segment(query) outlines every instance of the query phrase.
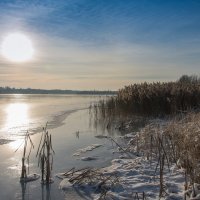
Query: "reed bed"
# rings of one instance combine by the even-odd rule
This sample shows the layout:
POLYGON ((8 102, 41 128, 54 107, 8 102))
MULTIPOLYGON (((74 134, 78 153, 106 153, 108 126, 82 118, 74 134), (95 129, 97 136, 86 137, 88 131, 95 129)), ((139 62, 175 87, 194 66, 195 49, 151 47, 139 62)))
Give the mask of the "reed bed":
POLYGON ((183 168, 185 175, 185 199, 192 199, 197 196, 198 193, 200 197, 200 189, 194 189, 200 186, 200 111, 200 78, 196 76, 188 76, 184 75, 176 82, 159 83, 148 83, 134 84, 123 88, 118 91, 117 96, 110 97, 108 100, 101 100, 98 104, 93 106, 92 115, 95 123, 103 125, 107 129, 114 123, 118 123, 119 129, 126 130, 127 123, 127 119, 134 121, 138 116, 149 119, 147 121, 148 125, 145 125, 133 138, 129 143, 129 145, 126 151, 143 155, 148 159, 150 163, 157 162, 157 165, 155 169, 155 174, 159 174, 160 186, 160 190, 159 194, 160 198, 166 195, 165 174, 167 168, 170 172, 172 166, 176 165, 179 168, 183 168))
POLYGON ((94 108, 96 114, 100 118, 105 118, 110 119, 116 116, 138 115, 155 116, 162 116, 169 115, 196 109, 200 107, 200 82, 198 78, 195 82, 191 77, 191 80, 186 78, 185 79, 183 75, 178 82, 170 82, 162 83, 158 82, 154 83, 146 83, 136 84, 126 86, 118 91, 117 96, 113 96, 108 100, 103 100, 98 103, 94 108))

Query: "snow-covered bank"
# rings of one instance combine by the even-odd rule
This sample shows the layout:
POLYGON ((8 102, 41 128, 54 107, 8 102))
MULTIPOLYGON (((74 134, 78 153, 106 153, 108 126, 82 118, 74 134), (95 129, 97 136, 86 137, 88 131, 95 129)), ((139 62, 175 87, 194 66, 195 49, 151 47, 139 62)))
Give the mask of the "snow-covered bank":
MULTIPOLYGON (((150 162, 143 157, 135 157, 131 159, 116 159, 112 160, 112 164, 108 167, 96 170, 97 169, 92 169, 92 171, 87 173, 86 171, 82 172, 75 173, 72 175, 62 176, 63 179, 60 184, 61 189, 67 192, 73 187, 77 189, 91 197, 91 199, 95 199, 98 200, 104 197, 108 200, 111 199, 121 200, 130 199, 143 199, 143 194, 148 200, 159 199, 159 171, 155 172, 155 170, 157 163, 156 161, 150 163, 150 162), (88 175, 81 176, 85 173, 88 175), (74 179, 75 181, 71 181, 74 179)), ((169 170, 165 169, 165 188, 166 194, 164 199, 174 199, 179 200, 183 199, 184 193, 183 191, 184 187, 184 171, 179 169, 175 165, 169 170)))
POLYGON ((113 159, 110 166, 99 169, 90 168, 76 171, 73 173, 67 173, 62 177, 62 181, 59 187, 67 192, 70 188, 74 188, 91 199, 123 200, 127 199, 147 199, 151 200, 155 199, 176 200, 189 200, 200 199, 200 185, 198 184, 198 168, 195 168, 199 162, 198 155, 198 134, 200 130, 199 127, 198 122, 200 118, 200 113, 194 113, 183 117, 171 120, 156 120, 150 121, 148 125, 136 132, 132 132, 119 138, 125 143, 123 144, 119 143, 121 147, 118 144, 118 153, 120 152, 118 159, 113 159), (192 159, 192 153, 194 152, 195 159, 192 159), (193 140, 193 146, 191 143, 193 140))
MULTIPOLYGON (((143 157, 138 157, 133 159, 116 159, 112 161, 112 165, 106 168, 102 169, 104 174, 117 174, 119 178, 120 184, 121 185, 120 189, 112 189, 107 192, 107 199, 134 199, 137 193, 140 197, 143 193, 147 199, 159 199, 159 172, 155 173, 155 169, 158 162, 152 162, 152 164, 143 157)), ((183 199, 183 187, 184 179, 183 172, 174 167, 173 170, 169 171, 166 170, 165 173, 166 180, 165 181, 166 188, 165 189, 167 194, 165 199, 183 199)), ((97 200, 99 195, 96 195, 97 200)))

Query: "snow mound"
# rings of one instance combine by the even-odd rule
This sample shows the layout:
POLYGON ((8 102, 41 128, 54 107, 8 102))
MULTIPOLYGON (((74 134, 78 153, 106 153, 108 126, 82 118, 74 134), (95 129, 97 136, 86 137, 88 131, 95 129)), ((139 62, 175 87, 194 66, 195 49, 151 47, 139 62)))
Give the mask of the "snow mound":
POLYGON ((20 178, 20 182, 24 183, 27 182, 35 181, 40 178, 40 175, 38 174, 31 174, 29 175, 28 175, 24 178, 20 178))
POLYGON ((104 145, 101 144, 93 144, 89 146, 82 149, 77 150, 73 155, 74 156, 79 156, 83 153, 85 153, 89 151, 91 151, 104 145))

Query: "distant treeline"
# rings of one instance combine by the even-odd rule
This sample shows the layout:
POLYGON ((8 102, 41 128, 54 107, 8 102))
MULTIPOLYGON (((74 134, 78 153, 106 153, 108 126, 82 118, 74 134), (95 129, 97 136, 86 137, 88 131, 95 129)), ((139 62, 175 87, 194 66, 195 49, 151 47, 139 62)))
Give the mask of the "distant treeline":
POLYGON ((154 115, 159 116, 169 114, 175 114, 180 112, 184 112, 190 110, 200 108, 200 78, 197 76, 191 76, 183 75, 178 81, 174 82, 170 82, 162 83, 158 82, 154 83, 148 83, 134 84, 120 89, 115 97, 111 97, 108 101, 101 101, 98 106, 95 107, 96 111, 103 117, 111 117, 114 115, 121 115, 125 114, 129 115, 133 114, 148 115, 154 115))
POLYGON ((113 95, 117 93, 114 91, 101 91, 93 90, 89 91, 73 90, 62 90, 56 89, 52 90, 38 89, 25 88, 27 89, 19 88, 1 87, 0 88, 0 94, 74 94, 91 95, 113 95))

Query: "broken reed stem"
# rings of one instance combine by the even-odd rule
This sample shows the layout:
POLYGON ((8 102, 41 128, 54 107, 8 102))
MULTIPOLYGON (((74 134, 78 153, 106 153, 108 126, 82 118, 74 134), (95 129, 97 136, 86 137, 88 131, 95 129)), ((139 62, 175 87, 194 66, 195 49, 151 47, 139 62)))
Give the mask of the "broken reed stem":
POLYGON ((125 154, 129 156, 129 158, 132 158, 132 156, 119 145, 113 138, 109 137, 111 140, 112 141, 122 150, 125 154))
MULTIPOLYGON (((22 165, 21 174, 21 178, 22 180, 27 177, 26 162, 27 160, 28 170, 28 174, 29 172, 29 159, 31 152, 32 148, 34 148, 34 146, 29 134, 27 130, 24 140, 24 146, 22 160, 22 165), (30 149, 28 154, 26 157, 27 147, 29 142, 30 144, 30 149)), ((22 144, 20 144, 20 145, 15 152, 17 151, 22 144)))

